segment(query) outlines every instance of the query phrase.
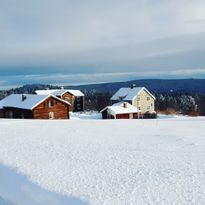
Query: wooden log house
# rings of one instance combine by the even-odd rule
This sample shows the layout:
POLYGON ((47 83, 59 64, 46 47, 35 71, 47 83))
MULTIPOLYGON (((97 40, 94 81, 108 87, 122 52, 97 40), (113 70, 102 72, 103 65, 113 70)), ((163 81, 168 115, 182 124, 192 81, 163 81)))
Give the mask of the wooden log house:
POLYGON ((67 89, 61 88, 63 89, 47 90, 37 90, 35 91, 37 95, 44 95, 51 94, 66 101, 70 103, 70 111, 73 112, 83 112, 84 110, 84 94, 79 90, 75 90, 67 89))
POLYGON ((69 109, 70 103, 63 100, 55 96, 51 95, 41 95, 21 94, 13 94, 9 96, 0 101, 0 117, 5 118, 15 118, 36 119, 69 119, 69 109))

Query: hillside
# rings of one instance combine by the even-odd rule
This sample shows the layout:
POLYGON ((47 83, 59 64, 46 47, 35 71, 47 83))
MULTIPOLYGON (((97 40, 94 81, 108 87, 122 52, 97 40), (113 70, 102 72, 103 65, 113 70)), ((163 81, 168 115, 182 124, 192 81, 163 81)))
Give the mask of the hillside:
MULTIPOLYGON (((152 79, 146 79, 142 80, 137 80, 122 82, 105 83, 97 84, 82 85, 76 86, 66 86, 65 84, 64 88, 77 89, 79 89, 86 93, 87 92, 92 92, 113 93, 122 87, 128 87, 133 84, 136 84, 136 86, 143 87, 143 86, 147 88, 152 92, 157 93, 190 93, 205 94, 205 79, 182 79, 172 80, 152 79)), ((6 95, 13 93, 34 93, 36 89, 47 89, 47 88, 51 89, 60 88, 60 86, 56 86, 39 84, 33 84, 29 85, 25 85, 21 87, 4 91, 0 91, 0 99, 4 97, 6 95)))
POLYGON ((169 91, 175 92, 196 93, 205 93, 205 79, 182 79, 172 80, 152 79, 146 79, 142 80, 137 80, 122 82, 107 83, 97 84, 86 85, 74 86, 64 86, 69 88, 73 88, 90 91, 91 90, 95 90, 99 92, 110 92, 112 93, 122 87, 128 87, 132 84, 137 84, 135 85, 141 87, 145 87, 147 88, 153 92, 159 93, 166 92, 171 92, 169 91))

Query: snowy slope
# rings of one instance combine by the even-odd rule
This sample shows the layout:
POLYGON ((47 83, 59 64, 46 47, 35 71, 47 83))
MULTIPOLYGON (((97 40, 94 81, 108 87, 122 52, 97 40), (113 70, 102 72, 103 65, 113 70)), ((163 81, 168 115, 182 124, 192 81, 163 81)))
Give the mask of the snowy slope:
POLYGON ((169 205, 176 204, 181 205, 194 204, 201 205, 205 203, 205 117, 197 118, 180 117, 176 118, 152 120, 88 120, 52 121, 34 120, 0 120, 0 162, 10 166, 15 167, 21 172, 27 175, 32 181, 49 190, 80 198, 92 205, 141 205, 146 204, 169 205))

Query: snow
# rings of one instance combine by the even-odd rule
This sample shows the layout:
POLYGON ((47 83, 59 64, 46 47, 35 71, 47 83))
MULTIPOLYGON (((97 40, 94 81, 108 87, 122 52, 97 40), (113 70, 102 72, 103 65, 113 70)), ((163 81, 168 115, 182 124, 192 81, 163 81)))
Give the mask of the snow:
POLYGON ((70 105, 70 103, 53 95, 44 95, 26 94, 14 94, 7 96, 7 97, 0 101, 0 109, 4 107, 9 107, 25 109, 31 110, 35 107, 41 103, 49 97, 52 96, 52 98, 54 98, 60 101, 69 105, 70 105), (22 95, 24 95, 25 99, 23 101, 22 99, 22 95))
POLYGON ((102 117, 101 113, 100 113, 96 111, 88 111, 84 112, 70 112, 70 119, 73 120, 91 120, 102 119, 102 117))
POLYGON ((83 96, 85 95, 79 90, 69 90, 71 89, 67 90, 67 91, 75 96, 80 96, 78 97, 83 96))
POLYGON ((56 96, 60 96, 67 92, 68 92, 75 96, 80 96, 78 97, 83 96, 85 95, 79 90, 67 89, 69 90, 65 89, 67 90, 61 89, 52 89, 50 90, 36 90, 35 93, 39 95, 47 95, 51 94, 56 96))
POLYGON ((0 101, 0 108, 7 107, 12 107, 26 109, 31 109, 44 100, 49 96, 47 95, 37 95, 27 94, 23 94, 26 98, 23 102, 22 99, 22 94, 13 94, 9 96, 0 101))
POLYGON ((108 106, 101 111, 101 112, 105 110, 106 109, 108 109, 110 112, 111 113, 114 115, 119 114, 123 114, 127 113, 125 114, 132 113, 138 113, 138 109, 129 103, 125 102, 118 102, 120 103, 116 103, 111 106, 108 106), (124 107, 124 103, 126 103, 126 108, 124 107))
POLYGON ((88 205, 87 203, 76 198, 72 197, 63 196, 63 195, 52 192, 45 190, 29 181, 26 176, 22 175, 15 170, 7 167, 0 164, 0 180, 1 184, 0 189, 0 205, 88 205))
POLYGON ((51 90, 48 89, 46 90, 37 90, 34 92, 38 95, 49 95, 53 93, 53 92, 57 92, 59 90, 57 89, 49 89, 51 90))
POLYGON ((124 99, 122 100, 132 101, 134 98, 135 97, 144 89, 147 93, 149 93, 150 96, 155 99, 155 98, 146 88, 142 87, 136 87, 132 88, 120 88, 111 98, 111 100, 118 100, 122 99, 120 100, 124 99))
POLYGON ((0 120, 0 162, 5 165, 16 168, 22 173, 27 175, 31 181, 38 184, 43 188, 87 201, 91 205, 134 205, 138 204, 142 205, 146 204, 169 205, 183 205, 192 204, 203 205, 205 201, 205 117, 179 117, 155 119, 151 120, 66 120, 59 121, 31 120, 0 120))

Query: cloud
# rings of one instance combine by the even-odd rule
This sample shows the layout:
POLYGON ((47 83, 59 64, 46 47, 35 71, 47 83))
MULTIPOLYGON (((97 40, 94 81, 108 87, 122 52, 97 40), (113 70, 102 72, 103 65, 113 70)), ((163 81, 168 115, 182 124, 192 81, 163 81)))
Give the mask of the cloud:
MULTIPOLYGON (((33 1, 19 0, 18 2, 13 0, 0 1, 0 76, 4 76, 4 79, 12 83, 9 76, 30 75, 54 75, 60 73, 64 75, 106 73, 155 72, 170 72, 173 70, 181 70, 188 69, 193 71, 198 68, 203 69, 205 66, 203 55, 205 48, 203 43, 205 39, 205 28, 203 24, 205 17, 204 11, 205 7, 205 2, 201 0, 174 0, 170 1, 156 0, 132 0, 128 1, 118 0, 90 0, 86 1, 78 0, 39 0, 33 1)), ((74 83, 80 82, 77 78, 74 83)))

